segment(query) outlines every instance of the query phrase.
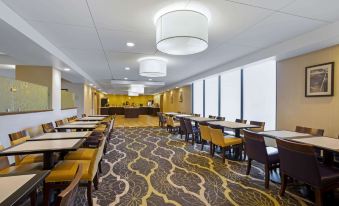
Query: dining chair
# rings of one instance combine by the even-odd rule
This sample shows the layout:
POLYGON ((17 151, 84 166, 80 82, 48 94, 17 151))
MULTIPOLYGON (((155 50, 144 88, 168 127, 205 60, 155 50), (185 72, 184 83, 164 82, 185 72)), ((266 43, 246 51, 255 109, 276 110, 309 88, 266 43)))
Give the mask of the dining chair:
POLYGON ((173 117, 168 117, 167 120, 167 129, 170 133, 179 131, 180 126, 180 122, 175 121, 173 117))
POLYGON ((231 136, 224 136, 224 133, 223 133, 221 128, 215 127, 209 127, 209 130, 212 143, 212 153, 211 151, 212 156, 214 156, 215 150, 215 146, 217 146, 221 147, 222 155, 222 159, 223 163, 225 163, 226 155, 226 153, 225 155, 227 149, 236 146, 234 147, 238 147, 238 149, 241 149, 241 146, 243 142, 244 141, 240 138, 235 137, 231 136))
POLYGON ((315 154, 314 146, 310 145, 304 144, 278 139, 276 141, 279 152, 280 160, 280 169, 282 180, 280 195, 283 196, 285 192, 287 184, 288 177, 301 181, 313 187, 315 191, 315 202, 317 206, 323 205, 322 197, 324 193, 331 190, 339 187, 339 169, 319 163, 315 154))
POLYGON ((209 114, 208 118, 215 119, 216 119, 216 116, 210 115, 209 114))
POLYGON ((86 114, 82 114, 82 117, 86 117, 87 115, 86 114))
POLYGON ((225 117, 224 117, 219 116, 215 118, 220 121, 225 121, 225 117))
POLYGON ((251 165, 252 161, 255 160, 255 161, 265 165, 265 188, 269 188, 270 175, 270 171, 279 167, 279 154, 277 149, 273 147, 266 147, 265 143, 264 138, 263 136, 252 131, 244 130, 244 137, 246 152, 248 156, 248 163, 247 168, 246 175, 250 175, 251 165))
MULTIPOLYGON (((28 154, 26 155, 15 155, 15 164, 17 165, 24 164, 28 164, 38 162, 42 162, 43 160, 43 155, 41 154, 28 154)), ((25 142, 30 139, 30 136, 29 136, 27 131, 22 130, 8 135, 9 137, 11 146, 14 146, 22 143, 25 142)))
POLYGON ((55 129, 52 122, 48 123, 42 124, 42 126, 44 133, 53 133, 57 131, 55 129))
POLYGON ((210 142, 210 153, 212 156, 212 146, 213 146, 212 144, 211 137, 209 129, 208 124, 204 122, 202 122, 202 124, 201 122, 199 126, 201 141, 201 150, 203 150, 204 146, 204 144, 208 142, 209 144, 210 142))
POLYGON ((198 117, 202 116, 200 115, 202 114, 193 114, 193 116, 198 117))
POLYGON ((74 178, 68 186, 67 188, 66 188, 62 191, 60 193, 57 197, 56 204, 56 206, 71 206, 75 205, 76 196, 78 192, 79 185, 82 175, 83 171, 82 164, 79 164, 78 167, 77 171, 74 178))
POLYGON ((186 130, 186 134, 185 141, 188 142, 189 140, 190 135, 192 138, 191 137, 192 143, 192 145, 194 145, 195 139, 199 137, 199 136, 198 132, 199 133, 198 129, 194 126, 193 127, 192 123, 190 119, 184 119, 184 122, 186 130))
POLYGON ((304 133, 309 134, 313 136, 323 136, 324 132, 324 129, 319 129, 311 128, 300 126, 296 126, 296 127, 295 131, 300 133, 304 133))
POLYGON ((179 120, 180 126, 179 131, 181 139, 182 139, 182 136, 185 135, 185 139, 186 141, 187 132, 185 123, 185 119, 184 118, 180 118, 179 120))
POLYGON ((55 125, 58 127, 64 125, 64 121, 62 120, 57 120, 56 122, 55 120, 55 125))
POLYGON ((263 132, 265 128, 265 122, 255 121, 250 121, 250 125, 255 125, 260 127, 256 128, 253 128, 247 129, 254 132, 263 132))

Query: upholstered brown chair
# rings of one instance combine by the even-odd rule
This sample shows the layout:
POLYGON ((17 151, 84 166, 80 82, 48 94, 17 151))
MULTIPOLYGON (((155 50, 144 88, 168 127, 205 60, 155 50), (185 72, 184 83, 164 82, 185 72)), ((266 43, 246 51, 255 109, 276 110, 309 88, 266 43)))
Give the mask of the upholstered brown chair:
POLYGON ((65 125, 64 124, 63 120, 59 120, 55 121, 55 125, 58 127, 59 126, 65 125))
POLYGON ((311 128, 300 126, 296 126, 296 127, 295 131, 300 133, 304 133, 309 134, 313 136, 323 136, 324 132, 324 129, 317 129, 311 128))
POLYGON ((181 139, 182 139, 182 136, 185 135, 185 140, 187 135, 186 125, 185 127, 185 122, 184 118, 180 118, 179 120, 180 126, 179 131, 181 139))
POLYGON ((199 114, 193 114, 193 116, 198 117, 202 116, 199 114))
POLYGON ((198 132, 199 133, 198 129, 195 126, 194 128, 190 119, 184 119, 184 120, 186 131, 185 141, 189 141, 191 135, 192 146, 193 144, 194 146, 195 139, 199 136, 198 132))
POLYGON ((225 121, 225 117, 224 117, 219 116, 215 118, 220 121, 225 121))
POLYGON ((82 164, 79 164, 76 174, 74 178, 67 188, 64 189, 58 196, 56 205, 59 206, 71 206, 75 205, 76 196, 78 191, 80 181, 82 176, 83 170, 82 164))
POLYGON ((209 114, 208 118, 215 119, 216 119, 216 116, 210 115, 209 114))
POLYGON ((251 126, 252 125, 256 125, 261 127, 257 128, 251 128, 248 130, 256 132, 260 132, 264 131, 265 126, 265 122, 254 121, 250 121, 251 126))
POLYGON ((251 168, 251 162, 254 160, 260 163, 265 165, 265 188, 269 188, 270 175, 270 171, 274 169, 279 167, 279 156, 278 151, 276 148, 270 147, 266 147, 265 142, 263 136, 253 132, 252 131, 244 130, 244 136, 246 152, 248 156, 248 163, 246 175, 249 175, 251 168))
POLYGON ((57 131, 55 129, 52 122, 48 123, 42 124, 43 131, 46 133, 53 133, 57 131))
POLYGON ((322 198, 323 193, 333 189, 339 187, 339 169, 324 165, 319 163, 316 157, 314 147, 310 145, 298 143, 295 142, 277 139, 277 144, 279 152, 280 160, 280 169, 282 180, 280 194, 284 195, 287 184, 287 178, 291 177, 297 180, 299 180, 311 186, 315 189, 315 199, 316 205, 323 205, 322 198))

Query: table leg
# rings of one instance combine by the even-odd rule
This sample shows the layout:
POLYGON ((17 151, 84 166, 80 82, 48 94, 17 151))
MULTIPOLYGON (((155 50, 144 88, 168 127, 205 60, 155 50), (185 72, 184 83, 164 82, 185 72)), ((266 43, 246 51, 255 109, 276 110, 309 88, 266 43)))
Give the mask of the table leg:
POLYGON ((53 156, 53 152, 45 152, 43 156, 44 160, 43 165, 43 169, 45 170, 49 170, 53 168, 54 164, 53 156))
POLYGON ((325 150, 323 150, 324 164, 330 166, 332 166, 334 161, 334 156, 333 152, 325 150))
POLYGON ((240 137, 240 129, 236 129, 234 130, 235 132, 235 137, 240 137))

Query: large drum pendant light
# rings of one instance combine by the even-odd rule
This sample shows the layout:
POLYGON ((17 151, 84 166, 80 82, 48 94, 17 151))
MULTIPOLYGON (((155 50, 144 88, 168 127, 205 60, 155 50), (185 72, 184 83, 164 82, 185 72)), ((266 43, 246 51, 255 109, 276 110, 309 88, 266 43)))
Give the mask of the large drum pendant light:
POLYGON ((176 10, 164 14, 159 17, 156 22, 156 39, 157 49, 162 52, 173 55, 186 55, 198 53, 204 51, 208 46, 208 18, 203 14, 199 12, 191 10, 176 10))
POLYGON ((167 62, 165 59, 157 57, 147 57, 139 59, 139 75, 147 77, 163 77, 167 75, 167 62))

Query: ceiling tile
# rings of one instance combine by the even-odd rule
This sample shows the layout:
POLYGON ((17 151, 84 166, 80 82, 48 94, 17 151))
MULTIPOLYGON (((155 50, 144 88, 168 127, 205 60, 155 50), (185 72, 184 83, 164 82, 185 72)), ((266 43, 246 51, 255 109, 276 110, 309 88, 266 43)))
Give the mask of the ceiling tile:
POLYGON ((321 26, 326 25, 324 23, 307 19, 280 13, 276 13, 248 30, 244 32, 234 39, 232 40, 233 42, 254 47, 263 48, 289 39, 310 31, 315 29, 321 26))
POLYGON ((3 0, 6 4, 22 17, 28 20, 32 20, 44 22, 75 25, 89 26, 93 27, 93 24, 85 0, 23 0, 3 0))
POLYGON ((270 9, 274 10, 278 10, 297 0, 229 0, 233 2, 238 2, 238 3, 250 5, 258 7, 270 9))
POLYGON ((311 18, 327 21, 329 21, 333 22, 338 20, 339 18, 339 1, 337 0, 298 0, 283 9, 282 10, 282 11, 301 16, 311 18))

